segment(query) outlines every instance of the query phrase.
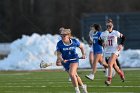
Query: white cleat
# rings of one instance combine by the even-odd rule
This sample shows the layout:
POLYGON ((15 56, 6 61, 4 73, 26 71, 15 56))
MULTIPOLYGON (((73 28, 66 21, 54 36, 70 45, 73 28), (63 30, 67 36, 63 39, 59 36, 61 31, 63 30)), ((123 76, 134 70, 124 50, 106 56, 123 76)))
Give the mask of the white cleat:
POLYGON ((86 75, 85 77, 91 80, 94 80, 94 74, 88 74, 90 75, 86 75))
POLYGON ((75 87, 75 93, 80 93, 79 87, 75 87))
POLYGON ((105 81, 105 83, 108 87, 111 83, 111 81, 107 81, 109 80, 105 81))
POLYGON ((70 77, 69 77, 68 81, 72 81, 70 77))
POLYGON ((80 91, 76 91, 76 93, 80 93, 80 91))
POLYGON ((87 89, 87 85, 85 83, 82 88, 82 93, 88 93, 87 89))

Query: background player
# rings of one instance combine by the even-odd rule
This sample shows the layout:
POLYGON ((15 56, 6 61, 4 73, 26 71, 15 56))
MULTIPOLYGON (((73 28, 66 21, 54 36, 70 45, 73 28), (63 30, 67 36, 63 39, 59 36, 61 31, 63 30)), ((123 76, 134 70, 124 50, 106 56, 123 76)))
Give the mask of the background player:
POLYGON ((109 19, 106 24, 107 28, 107 30, 101 34, 101 38, 104 42, 104 48, 105 48, 104 50, 106 59, 108 60, 109 69, 108 72, 108 77, 106 81, 105 82, 106 85, 110 85, 112 80, 112 72, 113 66, 117 72, 120 76, 123 82, 125 78, 124 79, 124 75, 123 71, 120 70, 116 63, 116 60, 118 57, 124 43, 125 39, 124 35, 119 32, 115 30, 113 30, 113 21, 112 23, 111 19, 109 19), (120 44, 118 46, 118 38, 122 39, 121 40, 120 44))
POLYGON ((89 56, 89 60, 91 68, 92 68, 93 63, 94 59, 93 44, 93 40, 92 36, 94 33, 94 32, 90 26, 89 39, 90 37, 89 42, 90 49, 89 56))
POLYGON ((105 61, 103 57, 103 53, 102 55, 103 51, 103 47, 102 46, 98 44, 98 40, 101 34, 101 26, 98 24, 93 24, 93 26, 92 24, 90 28, 91 32, 90 30, 90 35, 89 35, 92 42, 93 55, 94 59, 92 66, 92 73, 91 73, 88 75, 86 75, 87 78, 91 80, 95 79, 94 78, 94 76, 96 72, 97 67, 97 63, 100 62, 106 69, 108 66, 108 65, 105 61))

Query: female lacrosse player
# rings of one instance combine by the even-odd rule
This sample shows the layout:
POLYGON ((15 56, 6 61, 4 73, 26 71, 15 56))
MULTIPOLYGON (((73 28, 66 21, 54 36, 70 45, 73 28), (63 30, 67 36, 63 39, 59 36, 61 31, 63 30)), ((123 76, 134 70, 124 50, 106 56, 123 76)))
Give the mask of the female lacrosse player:
MULTIPOLYGON (((92 42, 93 40, 92 40, 92 36, 94 33, 92 30, 90 30, 90 32, 89 32, 89 45, 90 45, 89 60, 90 61, 90 65, 92 69, 93 61, 94 61, 93 43, 92 42)), ((91 29, 91 28, 90 28, 91 29)))
POLYGON ((86 85, 84 85, 80 77, 78 76, 77 71, 79 59, 78 58, 78 54, 76 52, 76 47, 79 47, 81 51, 82 55, 82 58, 86 59, 85 58, 85 52, 83 47, 81 43, 75 39, 71 38, 71 30, 69 29, 64 29, 60 34, 62 38, 62 40, 60 40, 57 44, 57 58, 56 65, 58 66, 63 65, 66 70, 69 74, 70 78, 71 76, 72 82, 72 83, 75 88, 76 93, 80 93, 79 86, 82 88, 83 92, 84 93, 88 93, 87 90, 87 89, 86 85), (74 59, 75 60, 70 60, 70 59, 74 59))
POLYGON ((105 51, 104 49, 106 59, 108 60, 109 69, 108 72, 108 77, 106 81, 105 82, 106 85, 110 85, 111 84, 112 76, 112 67, 113 69, 113 66, 116 71, 120 76, 123 82, 124 82, 124 75, 123 71, 120 70, 116 63, 116 60, 118 57, 124 43, 125 39, 124 35, 119 32, 115 30, 113 30, 113 23, 111 19, 109 19, 106 24, 107 28, 107 30, 100 35, 102 36, 100 36, 103 41, 104 41, 104 45, 105 51), (117 41, 118 39, 119 37, 121 40, 120 44, 118 45, 117 41))
MULTIPOLYGON (((66 29, 64 27, 60 27, 62 28, 59 28, 59 33, 60 33, 64 30, 66 29)), ((71 78, 69 76, 68 81, 71 81, 71 78)), ((61 40, 63 38, 58 39, 61 40)))
POLYGON ((90 30, 90 35, 89 35, 91 40, 93 44, 92 43, 93 48, 92 46, 93 51, 94 59, 92 66, 92 73, 88 75, 86 75, 87 78, 91 80, 95 79, 94 78, 94 76, 96 72, 97 67, 97 63, 100 62, 106 69, 108 66, 108 65, 105 61, 103 57, 103 53, 102 55, 103 51, 103 47, 102 46, 98 44, 98 40, 101 34, 100 29, 101 31, 101 26, 98 24, 94 24, 93 26, 92 24, 90 28, 91 32, 90 30))

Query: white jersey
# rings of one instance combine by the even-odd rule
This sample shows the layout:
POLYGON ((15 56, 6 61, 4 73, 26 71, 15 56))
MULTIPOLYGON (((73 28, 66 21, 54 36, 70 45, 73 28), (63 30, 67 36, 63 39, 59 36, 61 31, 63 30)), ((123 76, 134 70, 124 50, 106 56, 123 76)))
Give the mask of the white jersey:
MULTIPOLYGON (((91 30, 90 29, 89 36, 91 41, 93 42, 93 36, 94 32, 91 30)), ((93 43, 90 47, 90 52, 93 52, 93 43)))
POLYGON ((91 30, 89 33, 90 40, 93 42, 93 38, 94 32, 91 30))
POLYGON ((120 51, 118 51, 117 46, 118 48, 118 44, 117 40, 118 42, 117 38, 119 37, 119 39, 122 34, 119 32, 115 30, 113 30, 110 34, 108 31, 102 32, 101 36, 100 36, 103 41, 104 39, 105 45, 104 49, 105 55, 108 54, 116 53, 118 55, 120 51))

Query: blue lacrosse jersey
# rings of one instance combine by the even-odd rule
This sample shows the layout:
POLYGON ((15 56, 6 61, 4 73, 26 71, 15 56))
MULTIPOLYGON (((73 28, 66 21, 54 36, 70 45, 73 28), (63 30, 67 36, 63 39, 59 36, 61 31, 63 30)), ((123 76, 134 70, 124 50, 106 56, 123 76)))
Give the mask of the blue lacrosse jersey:
POLYGON ((103 47, 100 45, 99 45, 98 41, 100 36, 102 32, 98 31, 96 32, 92 35, 93 37, 93 48, 94 54, 98 54, 103 53, 103 47))
POLYGON ((78 54, 76 52, 76 47, 79 47, 80 46, 80 42, 75 39, 70 39, 70 42, 72 42, 68 45, 66 45, 65 42, 64 44, 62 40, 61 40, 58 42, 56 47, 57 51, 61 52, 62 56, 62 58, 66 60, 71 59, 78 58, 78 54))
MULTIPOLYGON (((57 44, 57 48, 56 46, 57 50, 57 51, 61 52, 62 56, 63 59, 66 60, 78 58, 78 54, 76 52, 76 47, 79 47, 80 46, 80 42, 75 39, 70 39, 71 43, 72 44, 68 45, 64 44, 62 40, 60 40, 57 44)), ((66 63, 62 63, 62 64, 66 71, 68 71, 70 67, 70 63, 80 62, 79 61, 79 59, 74 60, 68 61, 66 63)))

